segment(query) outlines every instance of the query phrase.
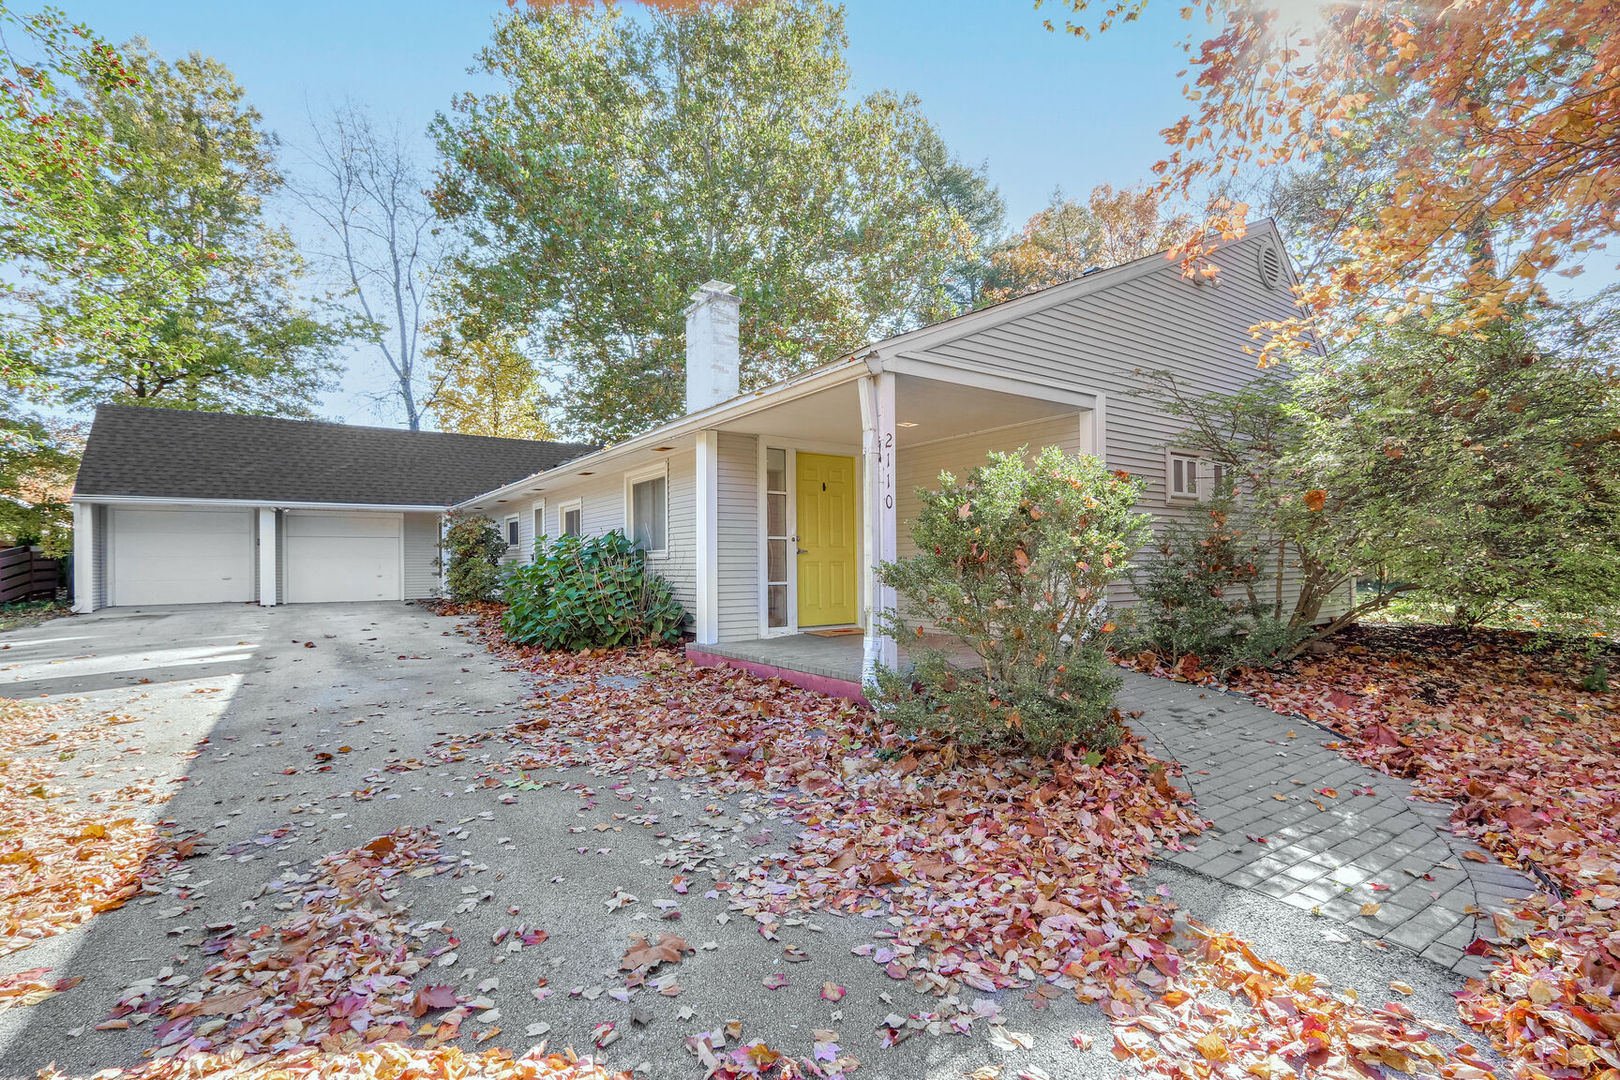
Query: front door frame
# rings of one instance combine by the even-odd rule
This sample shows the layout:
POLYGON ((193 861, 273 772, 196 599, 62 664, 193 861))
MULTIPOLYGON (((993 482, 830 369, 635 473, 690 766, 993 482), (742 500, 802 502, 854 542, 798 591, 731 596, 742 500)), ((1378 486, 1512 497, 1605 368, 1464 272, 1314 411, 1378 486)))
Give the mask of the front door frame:
MULTIPOLYGON (((760 638, 786 637, 800 633, 798 606, 798 560, 795 550, 797 533, 797 453, 802 452, 848 457, 854 459, 856 489, 854 530, 857 537, 861 537, 866 513, 860 450, 845 444, 758 435, 757 440, 757 512, 758 562, 757 566, 759 633, 760 638), (787 622, 782 628, 769 626, 767 528, 767 451, 772 448, 785 450, 787 457, 787 526, 789 541, 787 565, 787 622)), ((865 599, 868 575, 861 573, 858 550, 855 575, 857 621, 866 610, 865 599)))

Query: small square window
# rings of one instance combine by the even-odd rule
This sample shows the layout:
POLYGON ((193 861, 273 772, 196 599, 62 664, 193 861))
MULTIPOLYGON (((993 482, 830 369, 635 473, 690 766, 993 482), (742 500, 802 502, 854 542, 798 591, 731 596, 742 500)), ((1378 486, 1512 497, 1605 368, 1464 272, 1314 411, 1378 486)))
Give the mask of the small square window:
POLYGON ((577 538, 583 536, 582 521, 582 505, 576 502, 574 505, 563 507, 560 511, 560 531, 562 535, 577 538))
POLYGON ((1225 478, 1225 470, 1221 464, 1205 460, 1196 455, 1172 452, 1167 455, 1167 491, 1170 499, 1191 501, 1206 499, 1219 493, 1225 478))

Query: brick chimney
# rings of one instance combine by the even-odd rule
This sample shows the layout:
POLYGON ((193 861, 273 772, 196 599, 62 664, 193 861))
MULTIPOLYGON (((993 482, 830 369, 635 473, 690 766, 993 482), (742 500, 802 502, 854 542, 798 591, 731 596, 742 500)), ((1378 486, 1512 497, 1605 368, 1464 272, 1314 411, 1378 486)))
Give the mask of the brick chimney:
POLYGON ((693 413, 735 397, 740 393, 739 298, 734 295, 734 284, 711 280, 701 285, 692 296, 692 302, 686 309, 686 412, 693 413))

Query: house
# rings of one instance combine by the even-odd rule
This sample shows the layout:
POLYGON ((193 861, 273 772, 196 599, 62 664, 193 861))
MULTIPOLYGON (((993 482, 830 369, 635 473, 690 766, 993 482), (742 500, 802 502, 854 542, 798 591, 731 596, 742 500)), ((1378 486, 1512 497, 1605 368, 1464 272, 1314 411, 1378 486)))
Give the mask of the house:
POLYGON ((1149 483, 1144 507, 1160 521, 1193 512, 1212 486, 1213 465, 1174 441, 1180 424, 1146 396, 1144 372, 1173 369, 1191 392, 1235 390, 1256 376, 1249 327, 1294 314, 1293 273, 1274 226, 1266 221, 1222 249, 1217 279, 1191 280, 1161 253, 891 338, 768 387, 740 390, 739 301, 729 284, 706 282, 686 309, 686 415, 604 448, 137 409, 99 411, 75 494, 80 605, 260 599, 260 603, 421 597, 436 584, 429 560, 441 508, 450 504, 492 517, 508 539, 510 560, 529 560, 538 538, 626 530, 693 616, 690 656, 702 663, 729 663, 836 693, 855 694, 874 663, 898 663, 898 644, 873 631, 872 613, 896 602, 872 568, 907 553, 916 492, 947 470, 963 476, 990 452, 1049 446, 1092 453, 1149 483))
POLYGON ((222 602, 284 603, 411 599, 438 595, 438 530, 446 507, 512 480, 546 470, 595 448, 589 445, 398 430, 256 416, 108 405, 96 412, 73 493, 75 609, 222 602))
POLYGON ((908 555, 916 489, 933 485, 942 470, 964 476, 993 451, 1050 446, 1091 453, 1149 482, 1145 508, 1161 520, 1186 514, 1212 489, 1213 466, 1174 442, 1180 424, 1144 394, 1146 371, 1173 369, 1192 392, 1236 390, 1257 374, 1248 331, 1257 323, 1294 315, 1293 274, 1274 226, 1265 221, 1220 253, 1222 271, 1213 282, 1189 279, 1161 253, 900 335, 771 386, 740 392, 738 339, 739 302, 729 285, 712 281, 699 288, 687 310, 686 414, 652 430, 465 501, 461 508, 490 515, 515 534, 523 558, 539 536, 598 534, 620 527, 637 539, 694 619, 689 656, 703 663, 728 663, 835 693, 855 695, 874 663, 896 664, 897 643, 873 631, 872 613, 896 602, 872 571, 880 562, 908 555))

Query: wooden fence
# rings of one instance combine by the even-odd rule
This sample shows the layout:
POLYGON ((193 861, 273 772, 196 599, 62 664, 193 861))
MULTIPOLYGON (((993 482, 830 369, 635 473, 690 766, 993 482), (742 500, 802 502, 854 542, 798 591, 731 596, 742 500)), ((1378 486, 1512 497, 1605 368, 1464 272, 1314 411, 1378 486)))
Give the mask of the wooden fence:
POLYGON ((36 597, 51 597, 55 595, 62 577, 62 565, 60 560, 45 558, 28 547, 19 546, 0 550, 0 604, 36 597))

